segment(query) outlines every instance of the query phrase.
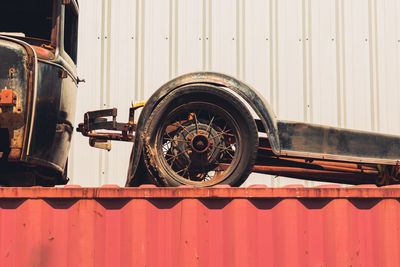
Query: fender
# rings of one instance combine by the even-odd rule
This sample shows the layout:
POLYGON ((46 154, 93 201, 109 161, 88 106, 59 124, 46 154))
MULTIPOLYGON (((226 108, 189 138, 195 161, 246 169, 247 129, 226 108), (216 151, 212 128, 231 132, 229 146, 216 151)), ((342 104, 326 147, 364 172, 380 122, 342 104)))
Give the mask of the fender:
POLYGON ((141 172, 136 172, 140 162, 145 136, 144 127, 155 107, 163 98, 176 89, 185 85, 202 83, 224 87, 235 92, 239 95, 249 104, 259 117, 268 136, 272 150, 276 154, 280 154, 280 148, 278 132, 277 119, 271 107, 261 94, 249 85, 231 76, 225 74, 212 72, 196 72, 183 75, 173 79, 161 86, 147 101, 140 115, 135 135, 135 141, 132 149, 128 171, 126 186, 132 186, 135 179, 141 172))

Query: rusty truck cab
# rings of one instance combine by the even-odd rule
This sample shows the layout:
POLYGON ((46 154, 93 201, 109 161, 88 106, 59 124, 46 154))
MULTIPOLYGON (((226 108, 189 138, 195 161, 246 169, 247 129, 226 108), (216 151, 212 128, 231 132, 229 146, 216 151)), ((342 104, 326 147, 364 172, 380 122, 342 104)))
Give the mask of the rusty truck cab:
POLYGON ((68 180, 66 176, 66 165, 73 127, 77 86, 78 82, 76 66, 77 56, 77 44, 78 4, 76 0, 15 0, 2 3, 3 16, 0 17, 0 185, 46 185, 65 184, 68 180))

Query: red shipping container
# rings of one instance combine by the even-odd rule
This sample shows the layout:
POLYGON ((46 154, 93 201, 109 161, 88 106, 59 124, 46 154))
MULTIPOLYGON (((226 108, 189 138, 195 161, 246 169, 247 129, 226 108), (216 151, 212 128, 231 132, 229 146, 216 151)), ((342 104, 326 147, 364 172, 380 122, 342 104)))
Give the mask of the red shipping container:
POLYGON ((0 266, 97 266, 298 266, 399 266, 400 234, 400 186, 377 187, 373 186, 359 186, 344 188, 334 186, 307 188, 292 186, 281 188, 267 188, 263 186, 254 186, 247 188, 233 188, 221 186, 210 188, 181 187, 177 188, 158 188, 151 186, 143 186, 139 188, 120 188, 116 186, 104 186, 100 188, 84 188, 72 186, 62 188, 0 188, 0 266))

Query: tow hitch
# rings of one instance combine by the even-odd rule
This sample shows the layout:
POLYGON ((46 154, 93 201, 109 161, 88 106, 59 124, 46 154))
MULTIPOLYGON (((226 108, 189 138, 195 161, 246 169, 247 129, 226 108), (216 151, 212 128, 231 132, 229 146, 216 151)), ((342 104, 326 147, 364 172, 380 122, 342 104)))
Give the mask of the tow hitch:
POLYGON ((96 148, 108 150, 111 150, 111 140, 118 141, 134 142, 134 132, 136 129, 136 124, 134 121, 134 113, 136 109, 143 107, 145 103, 141 102, 132 106, 129 110, 129 119, 128 123, 121 123, 116 121, 117 113, 117 108, 107 109, 103 110, 89 111, 84 114, 84 122, 78 125, 77 131, 82 133, 85 136, 89 137, 89 145, 96 148), (96 130, 108 130, 101 132, 96 130))

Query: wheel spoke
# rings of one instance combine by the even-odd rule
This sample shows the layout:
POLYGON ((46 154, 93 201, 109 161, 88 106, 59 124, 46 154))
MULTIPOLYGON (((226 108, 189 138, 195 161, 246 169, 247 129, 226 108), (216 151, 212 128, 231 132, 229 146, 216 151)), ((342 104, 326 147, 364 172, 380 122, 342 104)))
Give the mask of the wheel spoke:
MULTIPOLYGON (((185 168, 182 169, 177 172, 176 173, 178 174, 183 171, 184 171, 182 175, 180 176, 184 177, 185 173, 187 173, 188 171, 188 175, 189 173, 188 170, 190 166, 192 161, 190 160, 188 164, 185 168)), ((190 175, 187 176, 191 177, 190 176, 190 175)), ((190 178, 188 179, 190 180, 190 178)))
POLYGON ((210 158, 208 160, 210 159, 211 158, 215 159, 213 160, 218 164, 216 165, 220 165, 220 162, 216 159, 215 158, 211 153, 210 158))
POLYGON ((207 127, 206 132, 208 133, 207 138, 209 138, 211 131, 210 133, 211 127, 211 126, 215 118, 215 116, 213 116, 211 120, 210 121, 210 122, 207 127))
MULTIPOLYGON (((175 158, 188 151, 189 149, 188 147, 186 150, 182 151, 175 155, 170 155, 171 157, 175 157, 175 158)), ((167 155, 169 155, 168 153, 167 155)))
POLYGON ((233 159, 235 157, 227 150, 224 151, 233 159))
POLYGON ((171 141, 171 142, 174 141, 187 143, 191 143, 187 140, 174 138, 164 138, 164 140, 171 141))
POLYGON ((178 125, 186 132, 189 134, 192 134, 185 128, 187 127, 185 127, 178 121, 177 120, 178 125))
POLYGON ((226 135, 234 137, 236 136, 233 134, 227 134, 227 132, 220 132, 219 134, 214 136, 210 138, 212 140, 218 137, 222 137, 222 136, 226 135))
POLYGON ((235 153, 235 150, 232 149, 228 147, 220 146, 216 146, 216 148, 218 148, 222 150, 224 152, 230 152, 228 151, 235 153))
MULTIPOLYGON (((173 166, 176 160, 176 157, 173 157, 173 159, 170 165, 171 166, 173 166)), ((167 161, 168 163, 168 160, 167 161)))
POLYGON ((197 135, 199 132, 199 124, 196 113, 194 112, 193 112, 195 120, 196 132, 197 135))

